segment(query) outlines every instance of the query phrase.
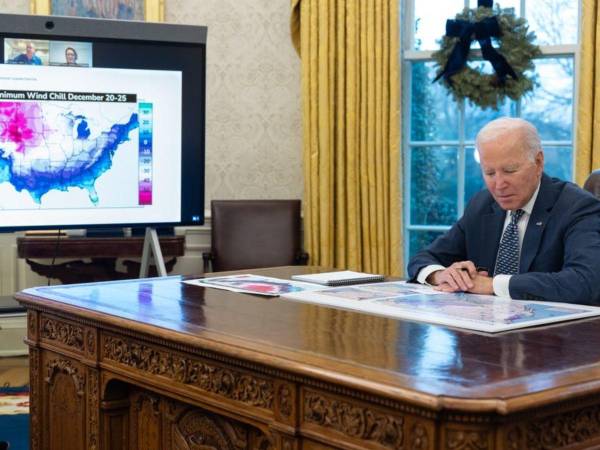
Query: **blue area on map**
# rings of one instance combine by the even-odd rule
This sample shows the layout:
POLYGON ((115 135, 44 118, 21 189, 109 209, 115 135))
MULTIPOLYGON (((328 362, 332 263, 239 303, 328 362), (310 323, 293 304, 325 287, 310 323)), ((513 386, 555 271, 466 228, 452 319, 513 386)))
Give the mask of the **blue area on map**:
POLYGON ((575 308, 571 308, 564 306, 559 306, 529 303, 526 308, 530 311, 530 316, 522 316, 510 317, 505 320, 505 323, 518 323, 534 319, 546 319, 568 315, 576 314, 579 312, 583 312, 575 308))
POLYGON ((4 159, 4 153, 0 148, 0 183, 11 180, 10 179, 10 170, 11 166, 9 162, 5 157, 4 159))
POLYGON ((81 120, 77 127, 77 138, 80 139, 86 139, 90 136, 91 132, 89 129, 88 124, 86 120, 81 120))
POLYGON ((138 114, 132 113, 127 123, 112 125, 109 131, 103 131, 98 137, 88 140, 90 132, 86 118, 82 116, 70 117, 75 122, 79 121, 76 130, 78 140, 83 140, 83 148, 75 157, 68 159, 58 167, 50 167, 50 161, 42 160, 36 161, 27 175, 20 175, 13 171, 13 159, 5 156, 0 147, 0 182, 7 181, 11 183, 18 192, 27 191, 36 203, 41 203, 42 196, 52 190, 66 191, 73 187, 79 187, 87 190, 92 204, 98 204, 98 197, 94 186, 96 179, 111 168, 114 154, 120 144, 129 140, 129 133, 139 127, 138 114))

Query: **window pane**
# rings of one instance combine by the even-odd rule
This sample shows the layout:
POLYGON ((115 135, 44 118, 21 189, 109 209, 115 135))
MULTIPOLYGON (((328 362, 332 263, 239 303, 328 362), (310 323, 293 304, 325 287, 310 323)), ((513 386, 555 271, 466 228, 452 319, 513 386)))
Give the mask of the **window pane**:
POLYGON ((534 32, 537 37, 537 45, 549 45, 572 44, 577 43, 578 29, 578 1, 572 0, 526 0, 526 15, 529 25, 529 30, 534 32))
POLYGON ((490 109, 482 109, 467 102, 465 106, 465 140, 474 140, 477 134, 482 127, 492 120, 500 117, 509 116, 516 116, 516 105, 514 101, 508 100, 498 107, 498 111, 490 109))
POLYGON ((410 243, 409 250, 409 259, 413 257, 416 253, 431 243, 436 238, 445 232, 433 231, 409 231, 410 236, 409 239, 410 243))
MULTIPOLYGON (((503 9, 512 8, 514 9, 516 15, 518 16, 520 11, 520 0, 502 0, 499 4, 503 9)), ((477 8, 478 1, 476 0, 469 0, 469 4, 470 8, 477 8)))
POLYGON ((464 0, 445 0, 440 2, 426 1, 414 1, 415 13, 415 49, 422 50, 434 50, 439 48, 439 44, 436 41, 441 39, 445 32, 446 20, 455 18, 456 14, 463 11, 464 5, 464 0))
POLYGON ((548 147, 544 146, 544 170, 548 175, 568 181, 572 181, 572 167, 573 161, 572 148, 568 147, 548 147))
POLYGON ((464 195, 465 207, 469 200, 478 192, 485 187, 480 168, 479 157, 474 147, 467 147, 465 150, 465 191, 464 195))
POLYGON ((457 218, 457 152, 456 148, 440 147, 412 148, 411 161, 411 187, 410 204, 411 224, 420 225, 451 225, 457 218))
POLYGON ((458 140, 458 109, 455 102, 441 82, 431 83, 435 76, 434 63, 414 62, 412 66, 411 113, 411 137, 412 141, 453 140, 458 140))
POLYGON ((555 58, 539 59, 535 61, 538 78, 540 84, 531 95, 522 100, 522 117, 531 122, 536 126, 543 140, 571 140, 572 134, 573 81, 574 66, 572 57, 564 57, 562 58, 555 58))

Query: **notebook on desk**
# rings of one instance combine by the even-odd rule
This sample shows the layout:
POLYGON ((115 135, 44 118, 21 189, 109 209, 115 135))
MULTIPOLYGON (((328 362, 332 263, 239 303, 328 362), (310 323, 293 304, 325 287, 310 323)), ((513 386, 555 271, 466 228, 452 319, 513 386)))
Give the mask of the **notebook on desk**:
POLYGON ((329 286, 339 286, 357 284, 384 281, 384 275, 372 274, 345 270, 343 271, 329 272, 313 274, 292 275, 291 278, 294 280, 329 286))

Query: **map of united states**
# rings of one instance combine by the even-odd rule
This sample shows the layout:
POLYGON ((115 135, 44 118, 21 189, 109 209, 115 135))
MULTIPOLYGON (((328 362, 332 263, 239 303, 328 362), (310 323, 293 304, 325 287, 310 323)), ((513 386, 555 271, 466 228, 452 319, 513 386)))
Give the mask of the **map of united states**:
POLYGON ((10 183, 17 192, 27 191, 36 204, 41 204, 43 196, 52 190, 65 191, 74 188, 84 189, 88 194, 90 202, 95 206, 99 200, 95 185, 98 178, 111 169, 115 153, 121 145, 131 139, 130 135, 139 125, 136 104, 102 104, 59 102, 54 103, 2 101, 0 105, 0 183, 10 183))

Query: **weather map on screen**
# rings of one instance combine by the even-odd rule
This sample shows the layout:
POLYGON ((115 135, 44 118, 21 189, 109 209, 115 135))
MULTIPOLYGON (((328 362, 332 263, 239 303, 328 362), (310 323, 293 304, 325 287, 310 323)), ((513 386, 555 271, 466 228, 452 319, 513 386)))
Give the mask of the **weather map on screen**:
POLYGON ((34 226, 36 220, 52 222, 53 214, 60 213, 62 222, 70 214, 74 224, 83 216, 94 217, 94 223, 113 223, 123 221, 123 215, 135 210, 139 221, 153 222, 160 210, 161 220, 169 219, 174 222, 180 221, 179 211, 181 160, 179 153, 155 152, 154 148, 157 141, 164 149, 180 144, 180 131, 181 73, 173 71, 85 68, 85 82, 71 78, 73 68, 51 66, 2 65, 0 75, 3 82, 0 91, 0 209, 9 220, 12 216, 17 224, 30 210, 34 226), (160 167, 161 179, 157 181, 153 175, 155 167, 160 167))
MULTIPOLYGON (((71 187, 86 190, 91 204, 98 206, 101 200, 95 188, 96 180, 112 168, 115 153, 130 141, 139 125, 136 104, 106 105, 99 103, 74 103, 62 101, 53 102, 35 101, 0 101, 0 183, 8 182, 18 191, 27 191, 36 205, 42 205, 43 196, 53 190, 67 192, 71 187)), ((22 204, 14 207, 24 209, 28 205, 22 204)), ((0 98, 7 93, 1 92, 0 98)))

